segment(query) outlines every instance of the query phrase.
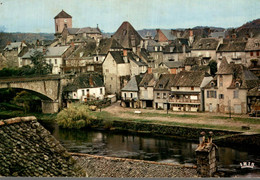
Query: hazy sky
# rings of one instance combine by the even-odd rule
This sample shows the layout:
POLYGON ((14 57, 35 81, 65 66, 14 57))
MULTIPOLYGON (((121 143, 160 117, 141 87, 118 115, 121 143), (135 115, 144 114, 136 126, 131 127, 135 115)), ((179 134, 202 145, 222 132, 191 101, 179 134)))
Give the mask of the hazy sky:
POLYGON ((0 0, 1 3, 0 8, 0 30, 3 29, 7 32, 43 32, 54 33, 54 17, 63 9, 73 17, 73 27, 95 27, 98 23, 101 30, 107 32, 112 32, 116 31, 123 21, 129 21, 137 30, 145 28, 191 28, 195 26, 203 26, 236 27, 254 19, 260 18, 260 0, 0 0))

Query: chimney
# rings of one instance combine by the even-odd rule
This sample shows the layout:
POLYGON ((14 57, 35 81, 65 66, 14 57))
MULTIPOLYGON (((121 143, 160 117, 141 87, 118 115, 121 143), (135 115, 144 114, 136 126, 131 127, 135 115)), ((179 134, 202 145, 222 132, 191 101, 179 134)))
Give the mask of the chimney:
POLYGON ((92 88, 94 85, 93 80, 91 75, 90 75, 89 80, 89 84, 92 88))
POLYGON ((182 49, 184 55, 186 52, 186 47, 184 43, 182 46, 182 49))
POLYGON ((71 46, 74 50, 75 47, 74 42, 71 42, 71 46))
POLYGON ((123 49, 123 56, 126 57, 127 57, 127 50, 125 49, 123 49))
POLYGON ((148 71, 147 69, 148 73, 148 74, 152 74, 152 67, 148 67, 148 71))
POLYGON ((189 32, 189 36, 192 37, 193 35, 193 30, 190 30, 189 32))
POLYGON ((146 39, 144 47, 147 51, 148 45, 148 41, 146 39))

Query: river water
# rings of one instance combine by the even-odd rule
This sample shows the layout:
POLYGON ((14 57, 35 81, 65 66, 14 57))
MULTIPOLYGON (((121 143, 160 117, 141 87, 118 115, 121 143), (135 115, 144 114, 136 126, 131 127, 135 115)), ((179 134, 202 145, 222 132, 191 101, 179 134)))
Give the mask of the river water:
MULTIPOLYGON (((106 156, 128 158, 162 162, 180 164, 195 165, 196 161, 195 150, 197 147, 198 142, 162 137, 155 137, 141 134, 123 133, 117 133, 110 131, 96 131, 87 129, 79 130, 69 130, 60 128, 56 126, 43 124, 69 152, 85 153, 106 156)), ((218 169, 233 177, 260 177, 260 149, 249 149, 246 147, 223 147, 219 146, 217 151, 218 169), (255 166, 254 169, 245 171, 246 170, 241 171, 240 164, 242 162, 254 162, 255 166)))

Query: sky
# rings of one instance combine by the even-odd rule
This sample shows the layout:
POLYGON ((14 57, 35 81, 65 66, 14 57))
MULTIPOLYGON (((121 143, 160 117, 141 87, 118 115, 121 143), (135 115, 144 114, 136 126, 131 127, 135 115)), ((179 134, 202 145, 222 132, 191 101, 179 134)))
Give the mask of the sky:
POLYGON ((105 32, 115 32, 124 20, 130 22, 136 30, 144 29, 157 28, 173 29, 178 28, 191 28, 197 26, 211 26, 228 28, 231 27, 237 27, 249 21, 260 18, 260 0, 0 0, 0 31, 13 32, 54 33, 55 29, 54 24, 54 18, 62 9, 72 16, 73 27, 77 28, 84 27, 96 27, 98 25, 101 30, 105 32))

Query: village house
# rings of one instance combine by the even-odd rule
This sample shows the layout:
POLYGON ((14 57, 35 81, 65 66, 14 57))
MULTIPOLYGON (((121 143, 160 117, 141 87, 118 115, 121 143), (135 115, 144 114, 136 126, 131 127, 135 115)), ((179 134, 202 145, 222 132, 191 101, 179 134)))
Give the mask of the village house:
POLYGON ((27 47, 26 43, 24 42, 11 42, 10 44, 9 42, 3 50, 3 56, 5 57, 6 61, 6 66, 9 67, 20 67, 20 57, 17 55, 26 47, 27 47))
POLYGON ((173 41, 173 42, 168 45, 164 47, 163 54, 163 60, 164 62, 169 61, 183 61, 185 58, 190 56, 190 52, 191 52, 189 45, 188 39, 181 38, 177 38, 177 39, 173 41))
POLYGON ((252 66, 255 67, 260 65, 260 38, 249 38, 247 41, 245 49, 246 57, 246 66, 248 67, 252 66))
POLYGON ((217 59, 217 55, 216 52, 219 45, 219 40, 214 38, 202 38, 194 42, 191 51, 191 56, 194 57, 201 57, 201 63, 202 65, 206 65, 208 64, 210 60, 215 60, 217 59))
POLYGON ((213 78, 210 76, 205 76, 205 72, 201 71, 181 71, 180 73, 176 75, 172 83, 171 84, 171 92, 169 101, 170 105, 170 108, 174 111, 190 111, 195 112, 204 110, 203 109, 203 93, 201 89, 213 78))
POLYGON ((151 68, 148 68, 148 73, 146 73, 142 79, 142 80, 139 85, 139 97, 141 105, 141 108, 145 108, 152 107, 153 109, 154 104, 153 102, 154 98, 154 94, 153 92, 155 84, 155 80, 153 75, 151 71, 151 68))
POLYGON ((132 52, 128 52, 127 55, 128 58, 130 63, 130 72, 131 76, 133 76, 143 74, 147 72, 148 66, 141 58, 132 52))
POLYGON ((154 90, 154 105, 155 109, 164 109, 166 110, 170 108, 169 103, 169 99, 171 88, 171 86, 175 77, 175 74, 161 74, 158 80, 155 85, 154 90))
MULTIPOLYGON (((159 69, 166 69, 165 70, 164 72, 167 73, 173 74, 177 74, 182 71, 184 70, 184 62, 178 61, 165 61, 167 62, 163 62, 159 64, 159 69)), ((163 73, 163 71, 164 70, 161 70, 161 73, 163 73)))
POLYGON ((169 44, 177 38, 172 32, 172 30, 162 29, 156 29, 157 32, 154 38, 154 40, 160 44, 162 46, 168 45, 169 44))
POLYGON ((102 65, 103 72, 105 85, 107 93, 110 94, 117 94, 118 99, 121 95, 120 91, 127 83, 130 79, 131 75, 130 68, 130 63, 127 54, 127 50, 122 51, 110 51, 106 57, 102 65))
POLYGON ((68 14, 63 10, 59 13, 59 14, 54 17, 55 31, 55 36, 58 37, 59 37, 64 29, 65 28, 72 28, 72 16, 68 14))
POLYGON ((43 55, 45 59, 48 64, 52 64, 53 68, 52 69, 52 74, 58 74, 62 73, 62 67, 63 67, 65 63, 64 60, 67 56, 71 54, 72 48, 69 46, 60 46, 58 47, 46 47, 48 48, 43 47, 36 49, 29 49, 27 53, 24 54, 21 58, 21 63, 20 61, 21 66, 25 66, 27 65, 32 66, 31 59, 31 58, 35 53, 37 51, 43 53, 43 55))
POLYGON ((224 56, 225 57, 228 63, 233 62, 236 64, 242 64, 246 66, 247 63, 246 58, 246 51, 245 53, 246 42, 244 41, 226 40, 224 40, 223 43, 220 44, 217 50, 217 58, 218 68, 224 56))
POLYGON ((153 63, 149 66, 151 67, 155 67, 154 68, 158 67, 158 66, 163 60, 163 49, 162 45, 159 44, 159 43, 152 39, 148 39, 144 40, 144 43, 143 48, 148 52, 150 57, 153 59, 153 63))
POLYGON ((139 92, 139 86, 138 86, 142 79, 143 78, 139 75, 135 75, 137 76, 132 76, 130 80, 126 85, 126 86, 121 89, 121 106, 123 107, 138 108, 140 107, 139 92))
POLYGON ((72 102, 86 102, 92 100, 100 100, 104 99, 105 95, 105 89, 104 84, 102 78, 102 76, 98 74, 89 73, 87 74, 82 74, 75 78, 73 82, 64 87, 64 98, 68 104, 72 102))
POLYGON ((230 113, 241 114, 245 114, 249 111, 247 103, 248 90, 258 87, 259 83, 259 79, 242 64, 228 63, 225 57, 223 57, 215 77, 211 82, 204 87, 205 91, 205 111, 212 112, 230 113))

